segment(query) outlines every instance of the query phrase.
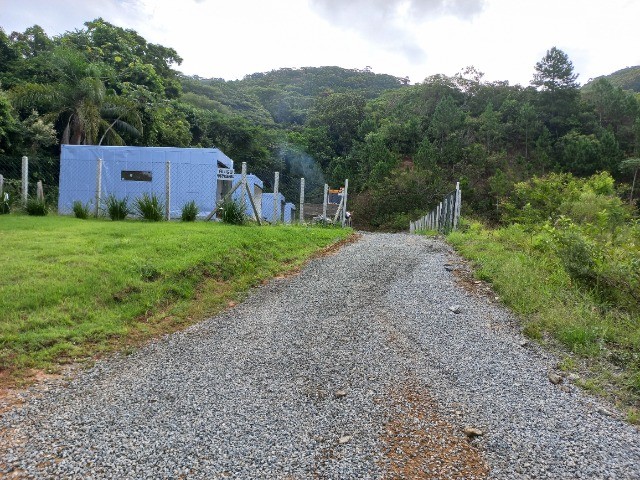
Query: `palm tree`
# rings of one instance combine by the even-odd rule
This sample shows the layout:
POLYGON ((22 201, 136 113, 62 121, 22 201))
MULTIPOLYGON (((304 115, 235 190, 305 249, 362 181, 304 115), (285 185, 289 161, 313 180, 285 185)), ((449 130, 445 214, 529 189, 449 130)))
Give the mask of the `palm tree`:
POLYGON ((137 136, 141 127, 141 121, 134 104, 120 97, 113 91, 106 88, 104 82, 106 67, 88 62, 79 52, 58 46, 52 53, 50 63, 52 76, 56 79, 54 83, 48 84, 25 83, 12 90, 12 95, 15 105, 22 108, 37 108, 48 113, 44 117, 60 126, 62 130, 60 144, 94 144, 106 140, 112 144, 124 144, 123 138, 114 130, 116 128, 137 136))

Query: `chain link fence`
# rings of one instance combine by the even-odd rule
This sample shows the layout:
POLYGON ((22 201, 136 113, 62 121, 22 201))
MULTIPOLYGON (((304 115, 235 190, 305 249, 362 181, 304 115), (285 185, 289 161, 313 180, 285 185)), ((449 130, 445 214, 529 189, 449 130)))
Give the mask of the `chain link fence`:
POLYGON ((4 155, 0 154, 0 201, 5 201, 13 208, 24 205, 27 199, 37 197, 37 183, 42 182, 45 200, 48 205, 55 205, 58 197, 60 163, 58 157, 32 156, 26 157, 4 155), (26 183, 22 180, 26 178, 26 183))
POLYGON ((302 154, 289 152, 282 160, 280 172, 269 168, 253 169, 250 164, 246 166, 246 186, 242 185, 241 164, 235 164, 218 149, 182 149, 164 148, 73 146, 63 145, 61 158, 30 157, 26 160, 0 155, 0 195, 6 194, 16 206, 26 202, 23 192, 23 171, 27 179, 27 198, 36 196, 36 182, 42 182, 46 203, 62 215, 73 214, 75 204, 80 204, 94 216, 107 216, 111 203, 124 202, 128 214, 142 216, 142 205, 159 210, 164 219, 180 218, 186 206, 196 207, 198 218, 215 218, 217 209, 226 197, 242 204, 248 218, 271 224, 316 223, 349 223, 344 205, 346 198, 344 186, 333 188, 326 184, 321 169, 302 154), (211 161, 212 150, 216 150, 217 161, 211 161))

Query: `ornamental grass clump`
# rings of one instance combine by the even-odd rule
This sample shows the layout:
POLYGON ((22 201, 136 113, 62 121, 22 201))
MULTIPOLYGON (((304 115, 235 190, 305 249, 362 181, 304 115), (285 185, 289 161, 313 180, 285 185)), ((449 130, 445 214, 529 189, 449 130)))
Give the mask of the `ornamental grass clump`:
POLYGON ((40 199, 28 199, 26 206, 26 211, 28 215, 33 216, 46 216, 48 212, 48 208, 44 200, 40 199))
POLYGON ((199 213, 197 203, 193 200, 188 202, 182 207, 181 216, 182 221, 188 222, 192 222, 196 220, 198 213, 199 213))
POLYGON ((227 199, 229 200, 224 201, 218 209, 218 215, 221 220, 225 223, 237 225, 242 225, 247 222, 247 217, 245 212, 240 203, 231 199, 227 199))
POLYGON ((136 198, 134 205, 135 213, 142 218, 149 221, 161 221, 164 217, 164 205, 156 194, 149 194, 145 192, 141 197, 136 198))
POLYGON ((125 197, 119 200, 115 195, 111 194, 106 198, 105 203, 108 216, 114 221, 119 220, 123 220, 132 212, 128 204, 128 197, 125 197))
POLYGON ((73 204, 72 209, 75 217, 79 219, 85 219, 89 218, 90 214, 90 207, 88 203, 84 204, 80 201, 74 201, 73 204))

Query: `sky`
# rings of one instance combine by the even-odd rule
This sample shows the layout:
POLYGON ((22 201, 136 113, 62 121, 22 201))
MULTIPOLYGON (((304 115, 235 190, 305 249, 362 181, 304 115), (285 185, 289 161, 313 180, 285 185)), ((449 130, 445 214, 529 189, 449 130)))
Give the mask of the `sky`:
POLYGON ((581 83, 628 66, 640 65, 640 0, 267 0, 0 0, 0 25, 8 34, 38 23, 51 36, 81 28, 84 22, 99 17, 119 26, 134 29, 150 42, 174 48, 184 61, 176 68, 186 74, 209 78, 239 79, 248 74, 278 69, 311 66, 335 66, 360 69, 370 67, 374 72, 409 78, 414 84, 433 74, 453 75, 469 65, 485 73, 486 81, 508 80, 510 84, 529 85, 536 64, 553 45, 568 54, 581 83))

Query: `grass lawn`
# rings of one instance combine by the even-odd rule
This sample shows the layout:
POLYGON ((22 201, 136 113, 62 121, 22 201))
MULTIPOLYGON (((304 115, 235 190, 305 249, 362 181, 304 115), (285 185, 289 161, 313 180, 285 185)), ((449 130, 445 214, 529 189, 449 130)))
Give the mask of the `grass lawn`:
POLYGON ((0 383, 11 385, 21 381, 31 369, 57 370, 60 364, 94 358, 101 353, 122 349, 159 334, 176 330, 217 312, 262 280, 300 265, 321 248, 347 237, 349 230, 280 226, 276 227, 234 226, 217 223, 146 222, 138 221, 81 220, 67 217, 32 217, 16 215, 1 215, 0 223, 0 383))
POLYGON ((579 365, 586 365, 587 370, 578 382, 582 386, 614 401, 627 410, 629 421, 640 424, 640 319, 635 311, 624 310, 612 304, 606 305, 596 299, 591 292, 573 282, 551 245, 551 238, 543 232, 529 233, 517 225, 492 230, 475 223, 465 232, 452 232, 448 237, 449 242, 465 257, 475 262, 476 276, 491 283, 506 305, 521 315, 524 321, 524 332, 532 338, 561 345, 567 355, 560 367, 569 370, 581 369, 579 365))

